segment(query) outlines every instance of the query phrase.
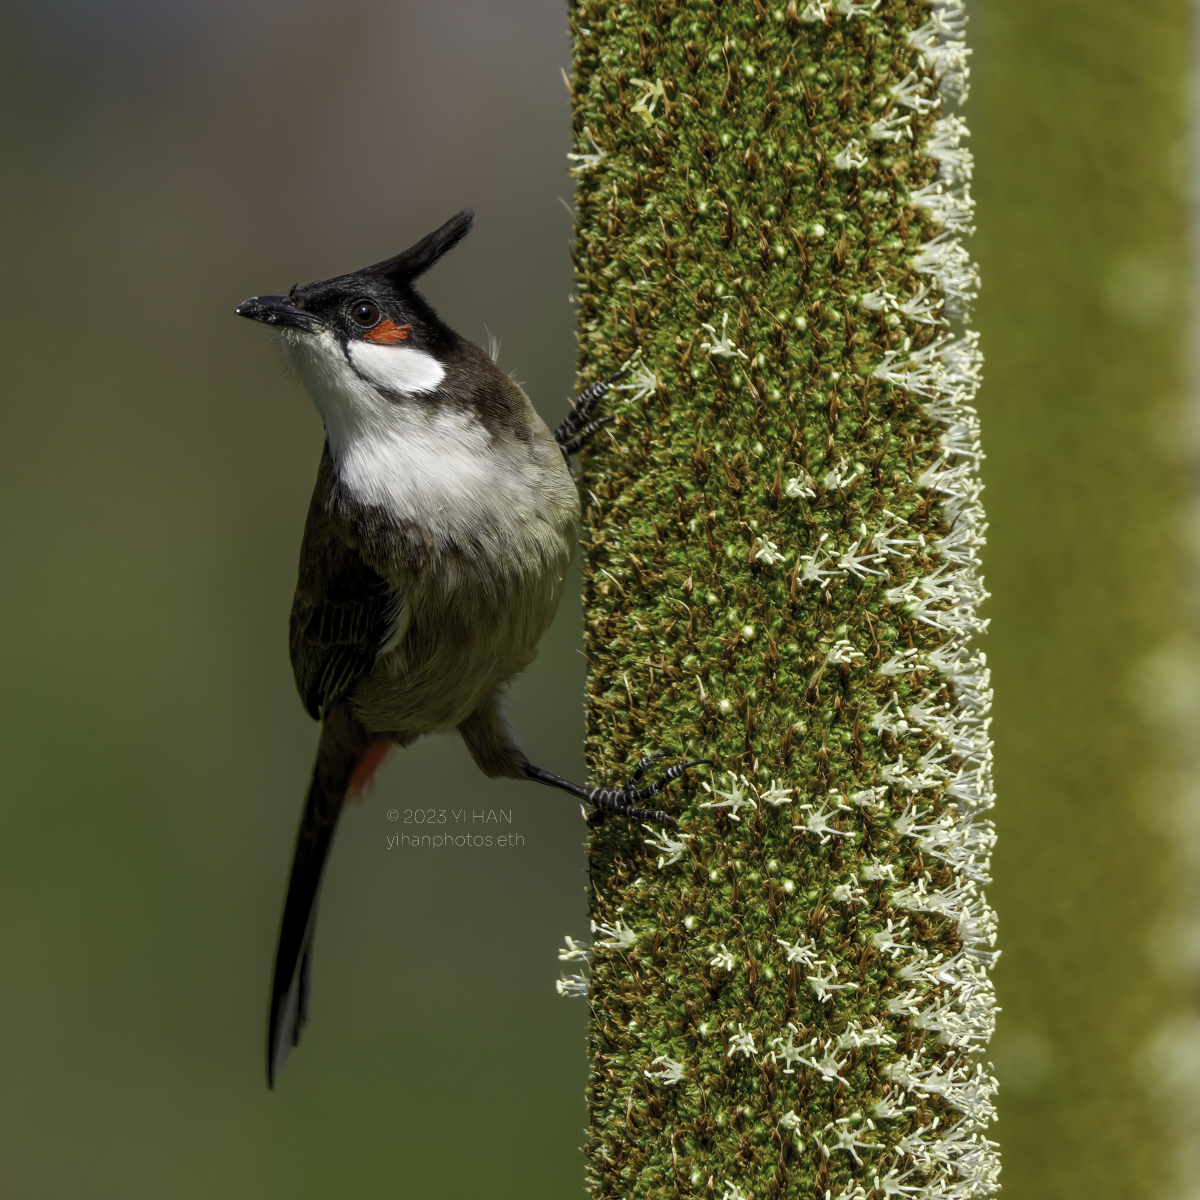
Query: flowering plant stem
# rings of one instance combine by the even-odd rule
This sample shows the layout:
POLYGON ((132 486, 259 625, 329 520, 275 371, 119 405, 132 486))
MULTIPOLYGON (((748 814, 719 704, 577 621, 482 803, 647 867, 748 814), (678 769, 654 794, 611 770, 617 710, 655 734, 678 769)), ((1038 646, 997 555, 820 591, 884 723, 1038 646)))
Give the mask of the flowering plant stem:
POLYGON ((980 599, 976 339, 960 326, 975 291, 975 271, 958 239, 971 220, 964 124, 946 108, 964 97, 967 71, 960 0, 797 3, 574 0, 572 16, 580 372, 591 382, 629 363, 609 425, 585 465, 587 750, 595 781, 617 787, 649 751, 713 761, 666 794, 679 828, 652 829, 614 818, 590 840, 592 948, 571 943, 563 958, 591 960, 589 973, 563 985, 591 1001, 588 1170, 591 1193, 603 1197, 990 1196, 997 1190, 991 1076, 978 1055, 991 1032, 994 919, 983 894, 992 839, 987 670, 973 643, 980 599))

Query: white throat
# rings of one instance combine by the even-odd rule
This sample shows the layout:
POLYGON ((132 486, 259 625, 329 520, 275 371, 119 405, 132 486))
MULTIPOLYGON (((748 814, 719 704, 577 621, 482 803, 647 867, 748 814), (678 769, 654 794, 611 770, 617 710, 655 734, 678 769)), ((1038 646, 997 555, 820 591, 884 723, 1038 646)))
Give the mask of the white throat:
POLYGON ((519 448, 498 445, 470 412, 421 399, 436 390, 445 375, 445 368, 427 352, 403 346, 380 346, 351 342, 346 353, 339 339, 327 331, 311 334, 286 332, 284 339, 286 360, 307 388, 323 417, 337 474, 360 502, 385 509, 401 521, 416 521, 439 537, 473 538, 487 532, 520 536, 522 526, 537 520, 538 479, 535 464, 520 455, 519 448), (383 396, 373 384, 387 389, 399 399, 383 396))

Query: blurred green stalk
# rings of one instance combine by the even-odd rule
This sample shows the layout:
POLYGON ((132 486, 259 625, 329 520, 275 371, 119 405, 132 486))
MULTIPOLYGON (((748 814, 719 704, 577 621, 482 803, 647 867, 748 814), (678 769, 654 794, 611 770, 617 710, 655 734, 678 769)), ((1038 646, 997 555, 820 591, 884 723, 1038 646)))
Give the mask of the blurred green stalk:
POLYGON ((978 442, 973 400, 980 370, 975 336, 960 329, 977 280, 957 237, 969 227, 971 162, 961 121, 944 110, 966 89, 961 0, 812 3, 767 9, 755 0, 580 3, 572 4, 580 373, 591 381, 632 360, 613 421, 586 464, 587 752, 595 780, 618 786, 645 752, 713 760, 708 782, 675 790, 679 829, 648 830, 614 819, 595 832, 590 847, 593 935, 590 972, 563 986, 590 997, 589 1184, 593 1195, 618 1197, 991 1196, 997 1189, 996 1147, 985 1139, 995 1085, 978 1056, 991 1031, 994 918, 983 897, 992 840, 987 668, 969 641, 980 629, 978 442))
POLYGON ((1027 1200, 1173 1200, 1194 1195, 1200 1172, 1200 1024, 1196 1022, 1200 849, 1197 813, 1196 581, 1188 576, 1187 493, 1195 477, 1195 377, 1187 359, 1193 270, 1195 6, 1178 0, 1153 0, 1134 6, 1109 0, 1007 0, 974 6, 972 127, 978 159, 979 232, 973 243, 987 282, 978 310, 989 362, 980 408, 987 434, 989 615, 995 620, 987 651, 996 679, 997 778, 1003 801, 992 899, 1003 916, 1004 957, 995 976, 1003 1013, 994 1045, 1005 1159, 1005 1193, 1027 1200))

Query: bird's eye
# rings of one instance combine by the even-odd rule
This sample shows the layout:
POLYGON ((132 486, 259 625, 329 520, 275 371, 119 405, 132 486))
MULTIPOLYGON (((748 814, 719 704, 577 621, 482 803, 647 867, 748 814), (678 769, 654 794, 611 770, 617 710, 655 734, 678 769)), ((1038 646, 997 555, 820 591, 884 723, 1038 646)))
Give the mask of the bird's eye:
POLYGON ((362 300, 354 305, 351 312, 352 318, 357 325, 364 328, 368 328, 378 323, 380 319, 380 312, 377 306, 372 301, 362 300))

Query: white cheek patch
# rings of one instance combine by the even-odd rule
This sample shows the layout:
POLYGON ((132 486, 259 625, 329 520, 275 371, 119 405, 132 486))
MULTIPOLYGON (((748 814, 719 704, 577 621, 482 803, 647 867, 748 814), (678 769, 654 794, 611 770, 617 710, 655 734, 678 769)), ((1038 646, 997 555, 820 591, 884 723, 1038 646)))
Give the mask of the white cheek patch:
POLYGON ((433 356, 424 351, 409 347, 375 344, 354 340, 347 345, 347 354, 354 369, 374 385, 396 393, 410 395, 427 393, 436 389, 445 376, 445 369, 433 356))

